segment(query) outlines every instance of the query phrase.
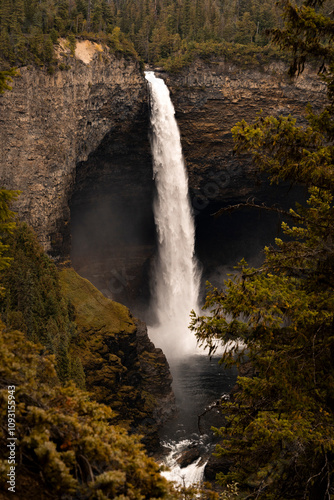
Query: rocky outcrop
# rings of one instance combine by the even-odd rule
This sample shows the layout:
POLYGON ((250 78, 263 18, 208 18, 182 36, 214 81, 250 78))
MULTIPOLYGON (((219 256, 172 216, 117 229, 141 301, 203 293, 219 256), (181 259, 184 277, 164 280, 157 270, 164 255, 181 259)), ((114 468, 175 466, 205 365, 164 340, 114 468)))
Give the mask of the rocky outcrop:
POLYGON ((206 480, 211 481, 215 481, 217 474, 221 473, 226 474, 229 472, 234 463, 234 459, 230 456, 226 456, 218 457, 211 455, 208 461, 205 466, 204 471, 204 476, 206 480))
POLYGON ((166 358, 160 349, 156 349, 148 337, 146 326, 141 322, 134 319, 126 307, 108 299, 88 281, 82 278, 73 269, 64 269, 60 274, 62 291, 73 307, 74 320, 77 326, 74 343, 75 355, 80 358, 84 369, 87 388, 98 402, 109 405, 115 412, 115 419, 128 428, 145 435, 144 441, 149 449, 155 448, 158 443, 157 429, 175 410, 175 399, 171 387, 172 380, 166 358))
POLYGON ((137 61, 114 57, 107 49, 87 41, 78 43, 75 58, 68 53, 61 52, 63 70, 58 69, 51 76, 46 70, 30 67, 22 67, 19 71, 20 76, 13 81, 13 90, 0 96, 0 116, 1 124, 0 147, 0 184, 9 188, 21 190, 22 194, 15 207, 22 218, 33 226, 45 250, 55 257, 69 253, 70 218, 69 201, 71 197, 78 163, 87 160, 89 154, 96 150, 105 136, 120 131, 124 134, 131 128, 147 102, 144 80, 137 61))
POLYGON ((172 378, 170 372, 168 363, 164 354, 161 349, 155 347, 148 337, 146 324, 137 319, 136 324, 136 348, 139 360, 140 368, 142 376, 142 382, 143 390, 154 396, 156 402, 153 409, 153 417, 158 425, 162 424, 174 414, 176 409, 175 402, 175 396, 171 389, 172 378))
POLYGON ((198 448, 194 446, 190 448, 183 451, 176 461, 180 467, 181 469, 187 467, 200 457, 200 452, 198 448))

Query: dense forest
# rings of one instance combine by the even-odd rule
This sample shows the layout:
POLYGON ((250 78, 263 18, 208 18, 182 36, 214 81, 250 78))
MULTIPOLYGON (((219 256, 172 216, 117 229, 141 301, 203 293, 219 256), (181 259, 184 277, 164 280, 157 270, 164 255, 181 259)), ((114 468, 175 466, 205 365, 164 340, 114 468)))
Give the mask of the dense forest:
POLYGON ((43 0, 39 2, 32 0, 0 0, 0 58, 3 69, 28 63, 32 63, 51 66, 54 61, 54 45, 60 37, 68 37, 69 46, 75 47, 75 36, 102 40, 107 43, 113 51, 139 57, 147 63, 164 64, 170 69, 184 66, 195 53, 205 57, 212 54, 222 55, 242 51, 240 47, 247 47, 252 52, 267 53, 263 49, 269 42, 267 30, 280 25, 280 14, 275 0, 125 0, 43 0), (237 50, 234 45, 240 46, 237 50))

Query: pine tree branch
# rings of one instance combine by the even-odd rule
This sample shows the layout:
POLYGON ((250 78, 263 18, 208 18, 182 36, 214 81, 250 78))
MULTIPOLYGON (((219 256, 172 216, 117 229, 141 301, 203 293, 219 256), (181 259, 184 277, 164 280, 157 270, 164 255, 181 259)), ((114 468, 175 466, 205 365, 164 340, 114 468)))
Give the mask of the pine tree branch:
POLYGON ((224 207, 220 209, 216 212, 212 214, 213 217, 217 217, 221 216, 224 212, 231 212, 245 207, 250 208, 260 209, 269 211, 273 211, 282 215, 290 217, 299 221, 305 220, 303 217, 294 215, 287 211, 274 206, 270 207, 264 204, 259 205, 255 203, 253 198, 253 201, 248 201, 244 203, 241 203, 224 207))

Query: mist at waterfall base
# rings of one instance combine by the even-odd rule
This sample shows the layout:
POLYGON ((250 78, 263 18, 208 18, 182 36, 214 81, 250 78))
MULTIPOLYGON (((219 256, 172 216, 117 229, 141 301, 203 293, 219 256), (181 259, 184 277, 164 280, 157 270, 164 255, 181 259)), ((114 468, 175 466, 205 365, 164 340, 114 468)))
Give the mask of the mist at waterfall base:
POLYGON ((198 416, 204 412, 206 407, 230 390, 235 380, 235 372, 227 373, 218 363, 218 358, 211 359, 197 347, 196 338, 189 328, 191 310, 199 311, 198 302, 201 276, 200 267, 195 256, 195 226, 188 193, 188 181, 182 153, 179 130, 174 115, 174 110, 167 87, 162 79, 156 78, 153 72, 146 72, 146 78, 149 84, 151 103, 151 143, 156 191, 154 202, 154 215, 157 233, 157 254, 152 268, 151 291, 151 306, 156 319, 156 324, 149 326, 148 332, 155 345, 163 349, 169 362, 173 378, 173 388, 178 409, 178 416, 166 424, 161 432, 161 441, 169 451, 164 461, 171 469, 165 475, 170 479, 181 483, 190 484, 201 480, 208 453, 212 446, 212 438, 211 425, 220 423, 220 417, 217 410, 210 410, 210 418, 208 422, 198 420, 198 416), (184 451, 196 447, 197 461, 182 469, 178 460, 184 451), (212 420, 213 416, 219 417, 216 423, 212 420))

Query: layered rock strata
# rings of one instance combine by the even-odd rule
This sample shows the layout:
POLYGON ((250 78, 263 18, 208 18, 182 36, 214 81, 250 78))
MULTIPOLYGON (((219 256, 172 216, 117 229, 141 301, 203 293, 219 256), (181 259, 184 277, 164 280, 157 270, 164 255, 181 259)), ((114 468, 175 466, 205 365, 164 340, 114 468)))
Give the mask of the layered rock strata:
POLYGON ((305 123, 304 117, 306 104, 310 102, 316 111, 324 105, 326 97, 325 86, 312 68, 306 68, 302 74, 292 80, 288 75, 288 66, 280 62, 273 62, 265 66, 247 69, 221 60, 208 64, 198 60, 188 69, 177 75, 161 74, 169 87, 176 112, 176 116, 181 132, 182 146, 188 169, 192 202, 195 211, 201 211, 210 202, 220 202, 226 204, 237 199, 244 200, 250 196, 265 195, 265 190, 258 185, 253 166, 248 162, 233 155, 233 141, 231 131, 232 127, 241 120, 254 121, 261 110, 264 115, 291 115, 297 118, 299 123, 305 123))

